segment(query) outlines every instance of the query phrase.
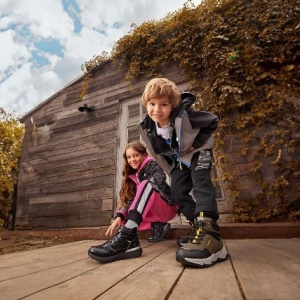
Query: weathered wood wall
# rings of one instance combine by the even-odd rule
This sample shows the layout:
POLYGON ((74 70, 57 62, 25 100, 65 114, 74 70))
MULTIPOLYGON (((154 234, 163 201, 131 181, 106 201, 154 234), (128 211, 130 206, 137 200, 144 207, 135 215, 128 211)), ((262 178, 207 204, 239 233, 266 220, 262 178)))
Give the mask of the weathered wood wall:
POLYGON ((99 79, 93 81, 92 88, 98 85, 98 91, 90 91, 85 100, 96 107, 95 111, 86 115, 81 114, 77 108, 85 102, 78 100, 82 84, 82 79, 66 87, 45 104, 35 110, 24 118, 26 129, 20 168, 19 181, 16 226, 36 227, 40 226, 51 227, 86 226, 94 226, 108 224, 112 213, 114 190, 116 147, 117 132, 118 102, 117 98, 106 99, 108 94, 112 94, 122 86, 120 76, 125 74, 116 69, 115 65, 111 64, 104 67, 99 79))

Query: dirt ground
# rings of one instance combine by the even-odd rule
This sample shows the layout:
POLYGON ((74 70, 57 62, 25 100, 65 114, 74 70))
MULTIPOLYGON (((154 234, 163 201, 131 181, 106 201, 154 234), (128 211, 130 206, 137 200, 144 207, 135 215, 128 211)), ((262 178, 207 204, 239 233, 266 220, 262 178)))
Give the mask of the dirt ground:
POLYGON ((101 229, 97 228, 82 230, 78 229, 56 230, 9 230, 0 232, 0 255, 22 251, 26 251, 34 249, 46 247, 73 242, 81 240, 90 239, 98 239, 103 238, 103 234, 101 229))
MULTIPOLYGON (((22 251, 26 251, 34 249, 47 247, 62 244, 72 242, 68 239, 62 238, 50 238, 52 239, 46 238, 34 238, 30 239, 23 239, 19 241, 17 241, 13 244, 9 245, 8 246, 4 248, 0 248, 0 255, 17 252, 22 251)), ((0 242, 1 244, 1 239, 0 242)))

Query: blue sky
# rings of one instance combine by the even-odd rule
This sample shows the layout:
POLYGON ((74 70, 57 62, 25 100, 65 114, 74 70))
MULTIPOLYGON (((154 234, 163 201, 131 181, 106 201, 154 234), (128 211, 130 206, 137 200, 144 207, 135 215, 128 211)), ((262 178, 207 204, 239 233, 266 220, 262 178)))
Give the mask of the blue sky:
MULTIPOLYGON (((169 13, 181 8, 187 0, 0 0, 0 45, 1 49, 0 62, 0 107, 17 115, 23 115, 28 112, 55 93, 62 89, 70 82, 82 75, 81 65, 105 51, 109 53, 116 41, 129 32, 132 23, 139 25, 145 21, 155 19, 161 19, 169 13)), ((194 5, 198 5, 201 0, 193 0, 194 5)))

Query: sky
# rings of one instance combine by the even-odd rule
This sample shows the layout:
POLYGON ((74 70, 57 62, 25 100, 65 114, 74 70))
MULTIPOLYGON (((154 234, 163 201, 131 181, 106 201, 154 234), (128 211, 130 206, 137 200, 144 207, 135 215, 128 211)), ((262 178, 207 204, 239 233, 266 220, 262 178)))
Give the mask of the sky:
MULTIPOLYGON (((139 25, 148 20, 159 20, 166 16, 168 12, 173 12, 183 7, 187 0, 0 0, 0 106, 7 112, 11 112, 18 116, 22 116, 50 97, 57 92, 63 89, 66 85, 82 75, 81 65, 105 51, 111 53, 114 43, 129 32, 132 24, 139 25)), ((201 0, 193 0, 194 5, 198 5, 201 0)))

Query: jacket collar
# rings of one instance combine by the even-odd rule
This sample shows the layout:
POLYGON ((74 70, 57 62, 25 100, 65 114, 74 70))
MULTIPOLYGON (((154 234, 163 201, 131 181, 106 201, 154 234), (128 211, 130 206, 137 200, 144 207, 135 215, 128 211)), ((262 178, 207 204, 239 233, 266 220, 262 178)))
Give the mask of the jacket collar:
POLYGON ((130 178, 134 181, 136 182, 136 178, 139 176, 140 172, 144 169, 146 165, 149 161, 154 160, 151 156, 147 155, 143 162, 142 163, 139 169, 136 173, 129 175, 129 179, 130 178))

